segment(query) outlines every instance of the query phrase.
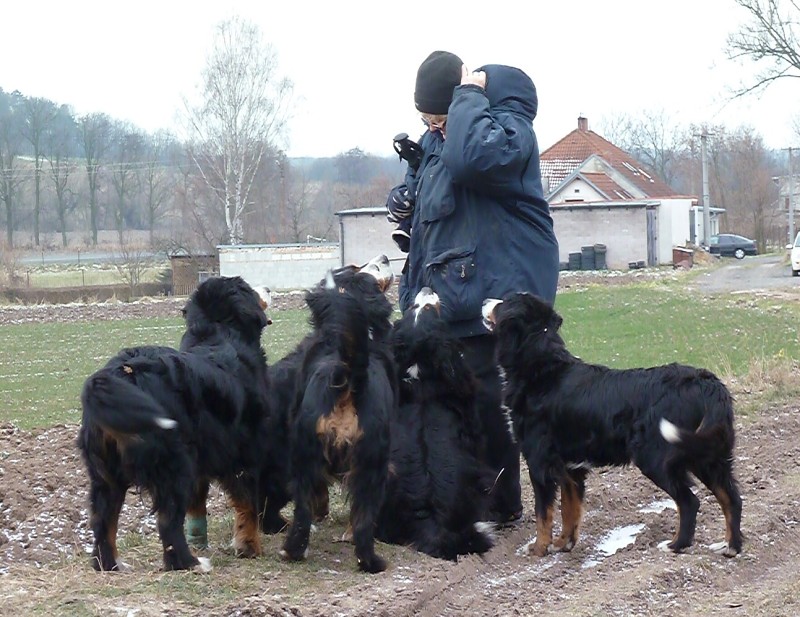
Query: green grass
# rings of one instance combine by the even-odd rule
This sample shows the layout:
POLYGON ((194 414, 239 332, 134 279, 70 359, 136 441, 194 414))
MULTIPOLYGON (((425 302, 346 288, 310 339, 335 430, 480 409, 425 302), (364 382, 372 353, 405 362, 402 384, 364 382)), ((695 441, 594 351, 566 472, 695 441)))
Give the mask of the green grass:
MULTIPOLYGON (((17 274, 23 278, 25 285, 36 288, 52 288, 86 286, 124 284, 127 278, 112 264, 91 264, 78 268, 73 265, 57 265, 33 266, 24 270, 19 270, 17 274)), ((156 282, 165 270, 170 268, 168 263, 156 263, 143 269, 140 274, 140 283, 156 282)))
MULTIPOLYGON (((586 361, 622 368, 677 362, 706 367, 728 380, 735 379, 757 390, 770 379, 769 372, 774 366, 784 367, 788 376, 782 383, 792 388, 791 371, 800 355, 798 334, 800 303, 747 295, 693 296, 678 283, 665 283, 640 283, 622 286, 593 286, 581 291, 566 291, 558 295, 556 307, 565 319, 561 331, 571 351, 586 361)), ((135 320, 11 325, 0 327, 0 424, 9 422, 26 429, 80 421, 80 390, 85 379, 122 347, 149 344, 176 346, 184 329, 181 318, 135 320)), ((270 362, 274 362, 291 350, 308 330, 306 310, 272 311, 273 324, 266 329, 263 341, 270 362)))
MULTIPOLYGON (((86 378, 123 347, 152 344, 157 345, 177 346, 185 327, 181 318, 160 318, 156 319, 9 325, 0 329, 0 424, 9 422, 26 429, 80 421, 80 390, 86 378)), ((271 361, 277 360, 291 350, 308 330, 307 313, 302 310, 291 310, 272 315, 274 323, 264 332, 263 343, 271 361)))
POLYGON ((749 295, 693 296, 672 286, 651 284, 620 287, 593 287, 586 291, 559 294, 555 307, 563 317, 562 335, 571 351, 586 361, 601 363, 617 368, 625 368, 676 362, 706 367, 717 373, 731 372, 735 376, 744 376, 755 361, 781 357, 800 358, 800 342, 797 335, 800 304, 749 295))

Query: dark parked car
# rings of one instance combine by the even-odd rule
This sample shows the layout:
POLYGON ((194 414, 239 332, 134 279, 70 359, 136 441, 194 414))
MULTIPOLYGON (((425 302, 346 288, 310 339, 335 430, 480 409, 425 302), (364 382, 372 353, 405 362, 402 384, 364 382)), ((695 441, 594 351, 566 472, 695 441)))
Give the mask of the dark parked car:
POLYGON ((757 249, 755 241, 739 235, 733 234, 718 234, 720 235, 711 236, 709 249, 710 253, 722 256, 731 256, 741 260, 747 255, 757 255, 757 249))

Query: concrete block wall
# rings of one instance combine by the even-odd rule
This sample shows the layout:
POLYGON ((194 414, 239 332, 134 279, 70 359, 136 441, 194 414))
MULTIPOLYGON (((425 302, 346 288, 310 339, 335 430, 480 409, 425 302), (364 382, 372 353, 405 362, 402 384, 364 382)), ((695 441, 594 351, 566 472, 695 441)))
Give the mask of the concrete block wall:
POLYGON ((397 226, 386 221, 386 207, 372 207, 339 212, 340 228, 340 237, 342 241, 342 264, 362 264, 378 255, 385 254, 389 259, 395 274, 399 275, 405 260, 405 254, 401 252, 391 238, 391 233, 397 226))
POLYGON ((568 262, 570 252, 580 252, 582 246, 587 246, 599 243, 607 245, 606 264, 609 269, 627 270, 629 262, 647 260, 647 225, 646 208, 642 206, 628 207, 618 206, 590 208, 583 206, 568 207, 559 205, 551 207, 551 213, 554 223, 554 229, 559 242, 559 258, 561 262, 568 262))
POLYGON ((340 249, 338 243, 325 244, 257 245, 219 246, 220 276, 240 276, 253 286, 266 286, 274 291, 310 288, 322 279, 327 271, 340 266, 340 249))

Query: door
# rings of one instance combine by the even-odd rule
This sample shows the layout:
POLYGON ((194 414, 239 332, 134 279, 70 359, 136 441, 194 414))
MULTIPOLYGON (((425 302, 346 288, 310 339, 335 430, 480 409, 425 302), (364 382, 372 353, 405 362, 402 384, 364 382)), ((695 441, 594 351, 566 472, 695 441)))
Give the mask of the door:
POLYGON ((658 254, 657 250, 658 240, 658 212, 656 206, 650 206, 646 208, 647 240, 647 266, 650 267, 658 265, 658 254))

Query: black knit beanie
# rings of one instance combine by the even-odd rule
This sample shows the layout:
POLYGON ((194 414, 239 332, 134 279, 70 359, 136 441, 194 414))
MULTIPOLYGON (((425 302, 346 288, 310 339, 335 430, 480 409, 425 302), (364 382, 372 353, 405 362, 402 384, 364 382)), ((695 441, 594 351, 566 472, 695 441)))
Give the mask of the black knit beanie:
POLYGON ((414 96, 416 108, 419 112, 437 115, 447 114, 452 98, 454 88, 461 83, 462 69, 463 64, 460 58, 454 54, 444 51, 433 51, 423 62, 420 66, 417 73, 414 96))

